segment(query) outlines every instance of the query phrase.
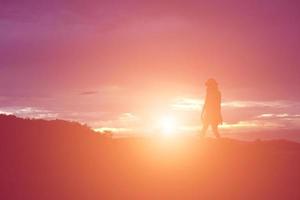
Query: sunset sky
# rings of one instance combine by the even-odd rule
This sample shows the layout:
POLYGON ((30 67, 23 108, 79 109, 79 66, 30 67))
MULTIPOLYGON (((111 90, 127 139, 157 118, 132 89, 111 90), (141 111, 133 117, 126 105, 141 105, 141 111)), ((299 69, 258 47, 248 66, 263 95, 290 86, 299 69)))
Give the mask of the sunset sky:
POLYGON ((128 132, 145 133, 160 129, 160 122, 166 117, 171 117, 179 130, 183 132, 196 132, 200 126, 200 113, 205 93, 204 81, 212 76, 219 82, 223 103, 222 107, 224 122, 223 129, 237 131, 275 129, 300 129, 300 1, 290 0, 244 0, 221 1, 216 0, 130 1, 76 1, 59 0, 45 1, 29 0, 25 1, 11 0, 0 0, 0 113, 24 117, 73 120, 85 123, 98 130, 112 130, 119 133, 128 132))

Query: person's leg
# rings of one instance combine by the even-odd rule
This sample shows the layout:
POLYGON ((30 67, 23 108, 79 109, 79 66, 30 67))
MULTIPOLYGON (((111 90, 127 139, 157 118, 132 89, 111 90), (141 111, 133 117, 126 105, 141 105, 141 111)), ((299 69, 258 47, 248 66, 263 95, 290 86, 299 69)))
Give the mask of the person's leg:
POLYGON ((204 123, 202 127, 202 129, 200 135, 202 137, 204 137, 207 131, 209 124, 205 123, 204 123))
POLYGON ((216 138, 220 138, 220 135, 218 129, 218 125, 216 124, 212 124, 212 129, 214 134, 216 138))

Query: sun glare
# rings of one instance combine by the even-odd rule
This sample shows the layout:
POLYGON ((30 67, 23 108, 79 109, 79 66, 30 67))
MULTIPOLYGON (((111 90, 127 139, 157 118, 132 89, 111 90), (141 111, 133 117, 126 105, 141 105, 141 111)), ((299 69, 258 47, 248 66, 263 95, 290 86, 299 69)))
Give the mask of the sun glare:
POLYGON ((164 136, 171 136, 175 134, 176 132, 176 121, 174 117, 170 116, 164 116, 161 120, 161 129, 163 130, 161 130, 164 136))

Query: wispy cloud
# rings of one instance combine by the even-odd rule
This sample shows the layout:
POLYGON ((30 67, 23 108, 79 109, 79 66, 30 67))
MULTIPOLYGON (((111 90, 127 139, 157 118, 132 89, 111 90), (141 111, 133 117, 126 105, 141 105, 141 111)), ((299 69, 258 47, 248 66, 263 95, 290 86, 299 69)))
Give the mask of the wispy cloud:
POLYGON ((285 108, 290 107, 297 104, 296 102, 286 101, 228 101, 222 103, 222 106, 227 107, 239 108, 254 107, 263 107, 280 108, 285 108))
POLYGON ((223 129, 231 131, 241 131, 258 130, 267 130, 271 129, 284 128, 285 126, 284 124, 275 122, 274 121, 270 121, 252 120, 247 120, 243 121, 240 121, 236 123, 225 123, 220 127, 223 129))
POLYGON ((283 119, 284 118, 289 119, 287 118, 297 119, 299 118, 300 120, 300 114, 294 114, 282 113, 276 114, 270 113, 267 113, 259 115, 258 114, 257 118, 262 119, 270 119, 279 118, 283 119))
MULTIPOLYGON (((280 128, 287 128, 284 124, 272 121, 251 120, 244 120, 246 121, 241 121, 234 123, 227 123, 225 122, 221 125, 220 126, 221 132, 225 133, 232 132, 244 132, 251 131, 268 130, 272 130, 280 128)), ((200 123, 197 125, 198 124, 191 125, 187 125, 179 127, 180 131, 183 133, 198 133, 200 132, 202 127, 200 123)))
POLYGON ((108 132, 113 133, 121 134, 123 133, 127 134, 125 133, 131 133, 133 130, 129 128, 123 128, 107 127, 103 127, 99 128, 94 128, 93 130, 97 132, 104 133, 108 132))
MULTIPOLYGON (((285 129, 295 129, 300 128, 300 104, 296 101, 281 101, 277 100, 271 101, 244 101, 238 100, 232 101, 224 100, 222 104, 222 111, 224 122, 220 127, 223 131, 238 131, 236 132, 254 130, 271 130, 284 128, 285 129)), ((187 116, 188 117, 187 121, 189 125, 183 124, 180 129, 184 132, 195 132, 200 131, 201 127, 200 112, 204 103, 203 99, 187 98, 176 98, 171 103, 170 107, 181 115, 187 116)))
POLYGON ((85 96, 86 95, 94 95, 98 93, 98 91, 87 91, 79 93, 79 95, 85 96))
POLYGON ((191 98, 177 98, 175 99, 174 99, 171 105, 171 108, 174 110, 192 111, 197 111, 201 110, 202 105, 204 104, 204 100, 200 100, 191 98))
POLYGON ((2 107, 4 108, 0 108, 0 114, 13 115, 15 115, 21 117, 29 118, 46 119, 51 119, 56 118, 60 115, 57 113, 55 113, 51 111, 33 107, 2 107))
MULTIPOLYGON (((300 106, 299 102, 283 101, 225 101, 222 103, 222 107, 227 108, 255 108, 253 107, 260 108, 264 107, 269 108, 285 108, 295 106, 300 106)), ((203 105, 204 104, 204 100, 203 99, 185 98, 178 98, 174 99, 171 105, 171 106, 174 110, 195 111, 199 111, 203 105)))

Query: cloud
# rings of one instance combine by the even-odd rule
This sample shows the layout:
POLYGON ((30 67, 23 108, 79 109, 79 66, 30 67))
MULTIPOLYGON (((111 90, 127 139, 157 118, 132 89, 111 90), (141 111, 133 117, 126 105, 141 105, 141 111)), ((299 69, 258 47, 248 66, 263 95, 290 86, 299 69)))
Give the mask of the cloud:
POLYGON ((84 91, 86 92, 81 92, 79 95, 83 96, 88 95, 93 95, 98 93, 98 91, 84 91))
POLYGON ((27 118, 46 119, 53 119, 58 117, 60 115, 57 113, 55 113, 51 111, 33 107, 3 107, 1 108, 0 109, 0 114, 13 115, 15 115, 21 117, 27 118))
MULTIPOLYGON (((225 131, 238 131, 236 132, 244 131, 255 130, 282 129, 280 128, 289 129, 295 129, 300 128, 300 104, 296 101, 281 101, 277 100, 271 101, 243 101, 239 100, 231 101, 225 100, 222 104, 222 113, 224 121, 224 124, 219 127, 225 131)), ((181 128, 183 132, 195 132, 201 130, 201 123, 199 119, 200 113, 204 102, 203 99, 186 98, 180 97, 182 98, 175 98, 171 103, 171 108, 182 116, 186 116, 189 125, 184 124, 181 128)))
POLYGON ((86 95, 93 95, 101 93, 101 95, 108 94, 117 93, 115 92, 119 92, 123 89, 119 86, 115 85, 108 85, 95 89, 97 90, 90 90, 84 91, 79 93, 79 95, 85 96, 86 95))
POLYGON ((220 127, 226 130, 235 131, 241 131, 258 130, 262 130, 273 129, 284 128, 285 126, 284 124, 275 122, 274 121, 270 121, 252 120, 246 120, 244 121, 240 121, 236 123, 225 123, 222 125, 220 127))
POLYGON ((282 113, 266 113, 264 114, 263 114, 256 116, 257 119, 261 121, 267 122, 271 122, 275 123, 280 124, 285 127, 290 129, 295 128, 300 128, 300 114, 282 113))
POLYGON ((270 113, 267 113, 259 115, 256 117, 259 119, 300 119, 300 114, 294 114, 282 113, 276 114, 270 113))
POLYGON ((127 128, 123 128, 107 127, 102 127, 100 128, 93 128, 94 131, 102 133, 108 132, 120 134, 121 132, 121 134, 124 133, 129 133, 133 131, 132 129, 127 128))
MULTIPOLYGON (((287 101, 225 101, 223 102, 222 103, 222 107, 225 108, 237 108, 235 109, 244 108, 264 108, 262 107, 269 108, 286 108, 296 106, 300 106, 299 102, 287 101)), ((174 99, 171 105, 171 108, 175 110, 192 111, 197 111, 201 110, 204 103, 204 99, 184 98, 177 98, 175 99, 174 99)))
POLYGON ((13 115, 13 112, 6 111, 0 110, 0 114, 9 115, 13 115))
POLYGON ((175 99, 174 99, 171 105, 171 108, 174 110, 192 111, 197 111, 201 110, 202 106, 204 103, 204 101, 202 100, 190 98, 177 98, 175 99))
POLYGON ((285 108, 290 107, 296 104, 297 104, 297 102, 287 101, 226 101, 228 102, 223 102, 222 105, 224 107, 240 108, 261 107, 259 108, 264 107, 281 108, 285 108))
POLYGON ((122 113, 119 117, 119 121, 123 123, 131 123, 136 122, 140 120, 141 119, 132 113, 122 113))
MULTIPOLYGON (((252 120, 242 120, 244 121, 240 121, 233 123, 224 123, 219 127, 222 133, 235 132, 258 131, 259 130, 272 130, 280 128, 284 128, 286 127, 284 124, 272 121, 252 120)), ((189 125, 181 126, 180 129, 183 133, 197 133, 201 130, 202 126, 201 124, 195 124, 193 125, 189 125)))

